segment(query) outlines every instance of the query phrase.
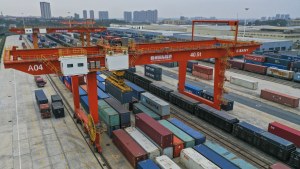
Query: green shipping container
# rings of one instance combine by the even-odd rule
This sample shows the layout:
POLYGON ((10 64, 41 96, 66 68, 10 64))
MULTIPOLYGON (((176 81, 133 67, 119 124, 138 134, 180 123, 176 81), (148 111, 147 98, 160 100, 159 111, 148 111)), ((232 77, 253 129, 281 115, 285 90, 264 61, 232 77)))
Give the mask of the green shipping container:
POLYGON ((160 120, 161 118, 160 116, 145 106, 140 103, 135 103, 133 107, 133 113, 135 114, 142 113, 142 112, 148 115, 154 119, 156 120, 160 120))
POLYGON ((171 123, 166 120, 161 120, 158 122, 168 129, 175 135, 179 138, 184 142, 185 148, 190 147, 196 146, 195 145, 195 140, 190 136, 183 131, 178 128, 171 123))
MULTIPOLYGON (((104 121, 108 126, 116 126, 120 125, 119 114, 111 107, 106 103, 108 105, 106 105, 102 103, 100 103, 102 106, 99 105, 99 101, 98 103, 98 111, 100 118, 100 120, 104 121)), ((104 102, 103 99, 102 101, 104 102)))
POLYGON ((111 106, 103 100, 98 100, 98 108, 99 112, 101 109, 110 108, 111 106))

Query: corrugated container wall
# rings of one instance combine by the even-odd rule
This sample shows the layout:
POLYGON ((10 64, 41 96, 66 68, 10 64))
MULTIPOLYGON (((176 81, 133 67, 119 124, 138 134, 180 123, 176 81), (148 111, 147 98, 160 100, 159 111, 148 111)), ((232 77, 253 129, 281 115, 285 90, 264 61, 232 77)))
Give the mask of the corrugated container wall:
POLYGON ((270 90, 266 89, 262 89, 261 92, 260 97, 267 100, 271 101, 288 106, 294 108, 298 107, 299 105, 299 98, 287 95, 288 94, 285 94, 270 90))
POLYGON ((230 76, 230 83, 240 86, 253 90, 256 90, 258 87, 258 83, 257 81, 253 81, 241 78, 234 76, 230 76))
POLYGON ((149 159, 146 160, 138 162, 137 169, 160 169, 158 165, 156 164, 155 163, 155 162, 149 159))
POLYGON ((169 115, 170 113, 170 107, 169 103, 168 103, 161 99, 147 92, 141 94, 141 100, 140 100, 142 104, 143 104, 158 114, 162 116, 169 115))
POLYGON ((163 155, 159 157, 156 157, 155 160, 157 164, 158 164, 161 169, 181 169, 175 162, 171 160, 168 156, 163 155))

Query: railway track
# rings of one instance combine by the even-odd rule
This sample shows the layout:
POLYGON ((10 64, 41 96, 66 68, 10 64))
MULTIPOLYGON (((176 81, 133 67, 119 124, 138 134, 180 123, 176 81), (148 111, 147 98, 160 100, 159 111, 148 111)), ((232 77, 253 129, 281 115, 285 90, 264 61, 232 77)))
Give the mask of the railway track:
MULTIPOLYGON (((248 72, 243 70, 233 69, 226 70, 230 72, 231 72, 248 76, 263 80, 280 84, 288 86, 295 88, 300 88, 300 83, 298 83, 291 81, 282 79, 269 76, 265 75, 255 74, 257 73, 248 72)), ((209 63, 200 61, 198 62, 209 67, 214 67, 214 64, 209 63)))
POLYGON ((268 169, 270 165, 274 163, 270 161, 262 158, 256 154, 250 152, 246 149, 240 146, 239 146, 233 141, 225 137, 220 135, 214 131, 212 130, 214 129, 209 128, 198 121, 196 120, 201 120, 196 117, 191 115, 183 110, 182 110, 178 108, 173 105, 171 105, 171 112, 172 116, 177 118, 194 128, 202 132, 209 138, 217 142, 226 148, 233 153, 239 156, 244 158, 249 162, 253 164, 257 167, 264 169, 268 169))

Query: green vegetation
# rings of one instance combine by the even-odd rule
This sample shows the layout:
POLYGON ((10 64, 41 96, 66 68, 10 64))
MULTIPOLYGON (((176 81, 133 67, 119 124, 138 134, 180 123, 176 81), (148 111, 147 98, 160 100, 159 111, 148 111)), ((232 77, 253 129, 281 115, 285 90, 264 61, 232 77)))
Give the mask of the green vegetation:
POLYGON ((271 20, 263 21, 257 20, 253 22, 249 22, 248 25, 256 25, 254 26, 264 25, 279 26, 286 26, 288 25, 288 21, 286 20, 271 20))

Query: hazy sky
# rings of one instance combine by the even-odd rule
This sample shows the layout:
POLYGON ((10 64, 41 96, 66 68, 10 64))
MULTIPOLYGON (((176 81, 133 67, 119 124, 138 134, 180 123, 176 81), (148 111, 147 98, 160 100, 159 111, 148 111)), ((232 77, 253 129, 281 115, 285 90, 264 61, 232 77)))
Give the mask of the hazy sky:
MULTIPOLYGON (((236 18, 238 13, 239 18, 259 18, 262 16, 273 16, 277 13, 283 14, 287 13, 291 15, 291 18, 300 17, 300 0, 44 0, 51 3, 52 16, 66 16, 68 11, 72 13, 72 16, 76 11, 82 18, 82 9, 93 10, 95 11, 95 16, 98 19, 98 14, 96 11, 103 10, 109 11, 109 18, 123 18, 123 11, 128 11, 152 9, 157 9, 159 17, 174 17, 185 16, 189 17, 194 16, 202 16, 206 17, 215 16, 219 18, 236 18), (245 7, 251 8, 249 11, 245 12, 245 7)), ((9 15, 20 16, 23 12, 25 15, 40 16, 40 9, 39 0, 0 0, 0 12, 2 11, 4 15, 9 15)))

